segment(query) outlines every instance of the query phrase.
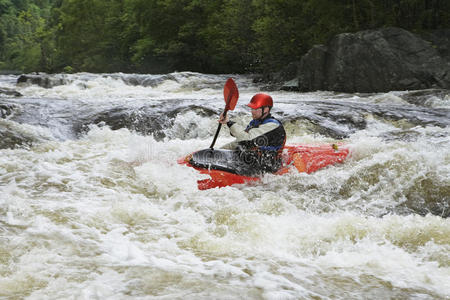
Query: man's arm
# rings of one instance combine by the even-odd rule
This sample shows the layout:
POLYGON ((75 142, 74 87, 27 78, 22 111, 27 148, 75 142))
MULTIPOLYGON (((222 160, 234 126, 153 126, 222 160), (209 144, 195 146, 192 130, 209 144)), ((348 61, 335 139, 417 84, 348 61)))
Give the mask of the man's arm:
POLYGON ((258 127, 250 129, 247 133, 244 127, 238 124, 233 124, 230 128, 230 133, 236 138, 236 142, 249 141, 250 141, 271 131, 275 129, 280 125, 278 124, 273 122, 269 122, 265 124, 262 124, 258 127))

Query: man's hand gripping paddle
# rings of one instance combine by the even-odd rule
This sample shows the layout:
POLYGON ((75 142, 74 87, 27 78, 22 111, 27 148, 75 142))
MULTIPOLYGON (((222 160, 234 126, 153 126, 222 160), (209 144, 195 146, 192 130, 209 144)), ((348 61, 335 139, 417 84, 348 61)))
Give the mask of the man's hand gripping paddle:
MULTIPOLYGON (((233 79, 229 78, 226 82, 225 86, 224 87, 224 99, 226 104, 222 115, 225 120, 228 111, 230 110, 234 110, 235 107, 237 103, 239 96, 239 94, 238 89, 233 79)), ((214 146, 222 125, 222 123, 219 123, 218 127, 211 145, 211 146, 208 148, 213 149, 214 146)))

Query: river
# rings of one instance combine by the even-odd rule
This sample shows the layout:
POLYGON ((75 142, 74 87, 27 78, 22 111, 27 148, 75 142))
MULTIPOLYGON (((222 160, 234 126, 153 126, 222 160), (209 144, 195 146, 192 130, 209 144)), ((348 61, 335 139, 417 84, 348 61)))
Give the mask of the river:
MULTIPOLYGON (((26 83, 16 84, 18 76, 0 75, 0 90, 17 90, 22 96, 0 93, 0 233, 0 299, 27 299, 450 299, 450 112, 450 92, 441 90, 405 91, 371 94, 351 94, 327 92, 302 93, 285 91, 269 92, 276 102, 272 113, 284 123, 288 134, 287 144, 345 143, 351 150, 351 156, 342 164, 328 167, 311 174, 292 172, 281 176, 265 175, 259 183, 199 191, 195 182, 205 177, 189 167, 177 164, 176 160, 193 151, 208 147, 217 127, 217 117, 224 105, 222 90, 228 76, 182 72, 158 75, 80 73, 51 75, 48 87, 26 83)), ((254 93, 264 89, 263 85, 253 83, 251 76, 232 75, 240 91, 239 103, 230 116, 244 123, 250 121, 250 114, 245 105, 254 93)), ((221 131, 217 146, 232 140, 226 128, 221 131)))

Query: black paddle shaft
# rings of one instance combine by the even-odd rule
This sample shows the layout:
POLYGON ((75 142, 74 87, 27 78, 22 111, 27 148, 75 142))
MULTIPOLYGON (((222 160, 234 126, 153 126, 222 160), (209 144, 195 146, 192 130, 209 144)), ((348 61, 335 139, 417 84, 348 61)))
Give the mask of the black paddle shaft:
MULTIPOLYGON (((210 147, 209 147, 212 151, 214 146, 220 131, 222 126, 222 123, 219 123, 218 127, 215 134, 214 138, 210 147)), ((226 107, 223 113, 223 117, 225 120, 228 110, 226 107)))
MULTIPOLYGON (((233 110, 236 104, 238 95, 237 88, 235 85, 234 81, 230 78, 227 82, 224 89, 224 96, 226 97, 225 102, 226 104, 223 113, 222 112, 223 119, 226 119, 226 116, 229 109, 233 110), (230 107, 230 103, 233 96, 234 93, 236 96, 236 100, 230 107), (231 83, 232 87, 230 89, 230 85, 231 83)), ((218 127, 213 140, 212 144, 210 145, 210 149, 213 150, 213 149, 221 128, 223 123, 219 123, 218 127)))

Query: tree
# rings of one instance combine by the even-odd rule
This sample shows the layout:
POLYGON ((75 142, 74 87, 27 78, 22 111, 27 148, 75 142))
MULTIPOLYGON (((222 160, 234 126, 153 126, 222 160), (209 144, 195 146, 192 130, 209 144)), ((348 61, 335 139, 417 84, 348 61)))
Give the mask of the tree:
POLYGON ((301 56, 308 48, 308 38, 305 34, 305 30, 311 25, 309 18, 305 15, 306 9, 304 1, 288 0, 276 0, 272 1, 256 0, 252 2, 257 16, 251 28, 254 30, 256 35, 254 44, 257 60, 261 62, 261 68, 264 69, 274 70, 292 61, 299 60, 301 56))
POLYGON ((194 48, 200 49, 201 46, 195 34, 198 27, 203 21, 203 4, 207 2, 184 0, 180 1, 174 0, 133 0, 129 2, 129 7, 138 31, 138 38, 132 48, 133 53, 132 60, 135 64, 152 71, 166 71, 172 69, 185 68, 199 69, 193 52, 194 48))
POLYGON ((124 27, 123 19, 124 7, 123 1, 117 0, 108 1, 96 0, 67 0, 62 2, 61 7, 53 13, 58 15, 59 22, 56 26, 58 56, 57 61, 61 64, 70 65, 76 70, 81 71, 81 70, 93 72, 107 72, 122 68, 126 65, 124 56, 128 55, 123 43, 123 36, 121 32, 124 27))
POLYGON ((255 34, 252 28, 252 24, 255 18, 254 11, 252 7, 252 0, 229 0, 223 2, 220 6, 210 7, 208 11, 209 18, 206 26, 200 28, 199 35, 205 46, 199 54, 208 59, 205 63, 209 70, 228 73, 238 70, 253 71, 257 62, 255 60, 254 38, 255 34))

